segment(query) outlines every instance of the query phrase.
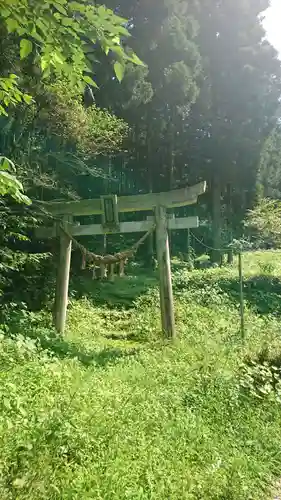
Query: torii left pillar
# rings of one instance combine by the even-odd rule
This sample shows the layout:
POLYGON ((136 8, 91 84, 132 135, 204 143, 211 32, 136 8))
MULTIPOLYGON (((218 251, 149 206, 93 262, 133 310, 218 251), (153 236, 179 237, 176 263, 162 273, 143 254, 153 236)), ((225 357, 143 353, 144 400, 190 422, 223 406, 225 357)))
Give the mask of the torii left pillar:
MULTIPOLYGON (((58 333, 64 333, 66 322, 69 282, 71 258, 72 242, 71 238, 63 231, 59 229, 59 255, 57 273, 56 290, 54 310, 54 324, 58 333)), ((72 217, 64 216, 63 219, 63 225, 72 222, 72 217)))

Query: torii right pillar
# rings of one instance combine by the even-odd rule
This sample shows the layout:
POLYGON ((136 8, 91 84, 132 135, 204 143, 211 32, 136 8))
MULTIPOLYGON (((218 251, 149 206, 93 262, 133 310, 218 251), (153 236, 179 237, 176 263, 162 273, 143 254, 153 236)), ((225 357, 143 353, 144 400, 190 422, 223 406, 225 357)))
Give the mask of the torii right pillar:
POLYGON ((156 239, 157 257, 159 273, 159 284, 161 312, 162 328, 164 336, 170 339, 175 338, 176 333, 175 328, 174 307, 172 285, 171 268, 168 233, 166 207, 161 206, 157 206, 155 210, 156 234, 156 239))

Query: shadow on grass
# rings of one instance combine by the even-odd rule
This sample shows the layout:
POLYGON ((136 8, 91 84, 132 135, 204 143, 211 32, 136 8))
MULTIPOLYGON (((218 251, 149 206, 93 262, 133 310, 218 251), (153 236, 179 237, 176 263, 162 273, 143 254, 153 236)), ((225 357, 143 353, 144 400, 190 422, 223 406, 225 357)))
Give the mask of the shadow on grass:
POLYGON ((127 342, 132 341, 134 342, 143 344, 144 343, 146 339, 142 338, 137 334, 133 332, 127 334, 126 333, 122 334, 109 334, 105 335, 105 338, 109 340, 116 341, 125 341, 123 342, 129 341, 127 342))
POLYGON ((269 367, 275 367, 279 369, 279 378, 281 378, 281 352, 279 352, 271 353, 268 347, 264 347, 254 358, 250 357, 246 357, 245 362, 247 364, 250 366, 254 363, 260 365, 266 365, 269 367))
POLYGON ((157 274, 152 271, 151 274, 140 273, 136 275, 128 275, 121 278, 117 277, 115 278, 114 282, 107 281, 93 280, 87 276, 74 278, 71 283, 70 294, 73 298, 79 299, 85 296, 93 301, 95 305, 106 305, 109 307, 123 307, 128 308, 133 307, 135 300, 141 296, 147 293, 150 288, 157 286, 158 281, 157 274))
MULTIPOLYGON (((250 278, 244 280, 243 293, 244 291, 244 297, 247 302, 253 309, 256 313, 261 315, 272 314, 277 316, 281 316, 281 280, 276 277, 264 274, 250 277, 250 278)), ((224 293, 227 293, 230 298, 235 302, 239 302, 239 283, 237 279, 225 279, 221 280, 218 280, 217 283, 224 293)))
POLYGON ((136 355, 139 351, 139 349, 133 348, 128 349, 112 348, 105 348, 99 351, 83 351, 74 343, 68 342, 58 337, 51 337, 37 336, 36 339, 41 347, 57 357, 64 358, 76 359, 81 362, 85 366, 89 366, 93 365, 102 368, 106 367, 109 364, 113 364, 124 358, 136 355))
POLYGON ((183 270, 188 270, 188 263, 184 261, 173 261, 172 260, 171 265, 172 272, 175 272, 183 270))
POLYGON ((6 336, 16 339, 20 335, 25 339, 35 341, 36 345, 48 353, 51 357, 54 356, 61 359, 76 359, 85 366, 89 366, 93 365, 98 367, 103 368, 110 364, 113 364, 124 358, 137 355, 140 349, 136 348, 104 348, 100 350, 83 350, 78 344, 68 341, 54 331, 47 319, 45 323, 40 320, 38 322, 31 322, 26 318, 22 318, 20 311, 9 321, 9 330, 5 331, 6 336))

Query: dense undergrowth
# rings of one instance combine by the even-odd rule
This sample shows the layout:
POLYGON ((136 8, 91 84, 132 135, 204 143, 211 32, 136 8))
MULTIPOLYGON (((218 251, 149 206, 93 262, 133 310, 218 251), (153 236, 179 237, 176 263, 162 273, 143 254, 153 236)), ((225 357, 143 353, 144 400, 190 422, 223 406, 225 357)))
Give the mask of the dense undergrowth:
POLYGON ((45 311, 31 313, 23 307, 7 308, 1 334, 0 429, 0 500, 100 499, 163 500, 256 500, 270 498, 270 487, 281 476, 281 413, 279 387, 281 356, 280 318, 281 308, 280 253, 266 252, 245 255, 246 340, 242 341, 239 329, 238 288, 236 268, 188 272, 183 263, 174 262, 174 287, 178 338, 174 345, 163 343, 160 333, 159 306, 156 277, 139 274, 111 283, 96 284, 84 282, 87 297, 82 297, 79 286, 72 290, 67 334, 61 339, 50 327, 50 314, 45 311))

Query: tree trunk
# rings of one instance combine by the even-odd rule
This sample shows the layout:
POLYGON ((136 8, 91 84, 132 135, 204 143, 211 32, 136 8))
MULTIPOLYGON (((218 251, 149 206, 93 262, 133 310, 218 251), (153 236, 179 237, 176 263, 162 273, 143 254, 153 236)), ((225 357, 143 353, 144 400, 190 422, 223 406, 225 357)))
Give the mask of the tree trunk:
MULTIPOLYGON (((175 114, 173 109, 170 122, 168 126, 168 141, 167 141, 170 146, 168 145, 169 169, 169 190, 173 190, 174 186, 175 161, 174 142, 175 144, 174 116, 175 114)), ((172 255, 173 249, 173 232, 168 230, 168 234, 170 245, 170 252, 172 255)))
MULTIPOLYGON (((111 194, 110 192, 110 188, 112 173, 112 159, 110 155, 108 162, 107 169, 107 178, 105 178, 104 183, 104 188, 105 194, 111 194)), ((107 234, 104 234, 103 237, 102 248, 102 252, 104 256, 107 252, 107 242, 108 244, 107 234)))
MULTIPOLYGON (((148 238, 147 243, 147 250, 148 256, 147 260, 148 266, 149 268, 154 269, 155 265, 155 260, 154 241, 154 233, 151 233, 148 238)), ((152 180, 150 166, 148 166, 149 170, 149 192, 151 193, 153 192, 152 187, 152 180)))
POLYGON ((234 257, 233 250, 231 249, 229 249, 227 255, 227 263, 230 265, 232 265, 234 261, 234 257))
POLYGON ((215 178, 212 185, 212 214, 213 218, 212 223, 212 245, 213 249, 211 253, 211 261, 214 263, 221 264, 221 245, 222 247, 221 236, 221 187, 219 179, 215 178))
MULTIPOLYGON (((151 139, 150 135, 151 131, 150 124, 147 118, 146 140, 147 158, 147 171, 148 185, 148 189, 149 193, 153 193, 153 187, 152 166, 153 168, 152 161, 151 139)), ((154 239, 154 235, 155 234, 151 233, 148 238, 147 243, 147 262, 148 268, 153 269, 155 268, 155 256, 154 239)))
MULTIPOLYGON (((230 184, 228 184, 227 189, 227 220, 228 236, 228 240, 229 244, 232 243, 233 238, 232 225, 232 189, 230 184)), ((234 260, 233 249, 229 247, 227 254, 227 264, 232 265, 234 260)))

